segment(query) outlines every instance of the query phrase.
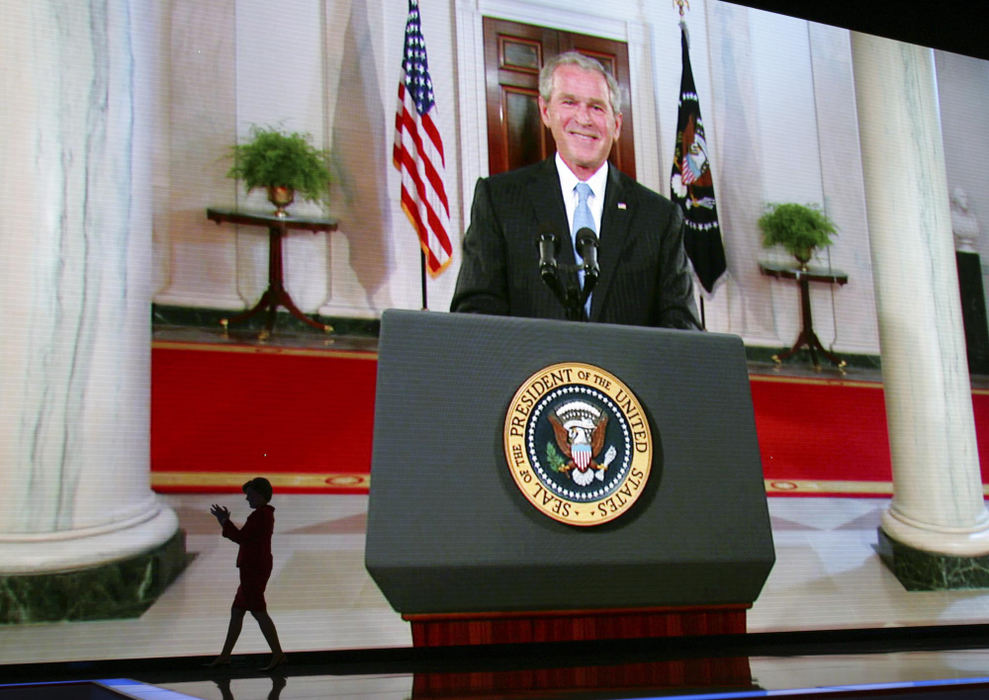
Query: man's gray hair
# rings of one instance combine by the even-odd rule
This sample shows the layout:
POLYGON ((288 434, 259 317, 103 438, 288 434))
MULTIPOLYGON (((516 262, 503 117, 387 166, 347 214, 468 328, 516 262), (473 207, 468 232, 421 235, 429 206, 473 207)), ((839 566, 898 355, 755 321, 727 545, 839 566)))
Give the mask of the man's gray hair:
POLYGON ((597 72, 605 78, 608 88, 610 102, 615 115, 621 114, 621 94, 619 86, 615 78, 607 72, 599 61, 576 51, 568 51, 554 57, 543 66, 539 75, 539 92, 544 102, 549 103, 551 99, 553 84, 553 75, 557 67, 564 65, 575 65, 585 70, 597 72))

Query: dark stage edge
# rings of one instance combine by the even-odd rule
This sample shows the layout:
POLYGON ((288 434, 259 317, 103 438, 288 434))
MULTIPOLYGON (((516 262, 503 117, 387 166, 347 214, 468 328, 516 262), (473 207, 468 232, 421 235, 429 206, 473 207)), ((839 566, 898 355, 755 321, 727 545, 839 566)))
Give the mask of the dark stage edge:
MULTIPOLYGON (((668 638, 425 648, 412 647, 288 652, 289 662, 278 670, 283 677, 376 675, 387 674, 449 674, 648 663, 680 660, 880 654, 917 651, 957 651, 989 648, 989 624, 764 633, 668 638)), ((91 660, 8 665, 0 665, 0 679, 6 684, 129 678, 153 685, 225 678, 256 678, 268 675, 258 669, 270 658, 268 654, 235 655, 232 665, 216 670, 203 666, 214 658, 200 656, 91 660)), ((989 698, 989 683, 983 678, 977 682, 989 698)))

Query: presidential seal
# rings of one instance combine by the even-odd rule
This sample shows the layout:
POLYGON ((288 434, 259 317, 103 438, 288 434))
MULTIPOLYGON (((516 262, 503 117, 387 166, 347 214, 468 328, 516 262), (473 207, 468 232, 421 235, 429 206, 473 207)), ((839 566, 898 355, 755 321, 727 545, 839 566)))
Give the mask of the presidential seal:
POLYGON ((652 440, 647 418, 642 406, 629 388, 616 377, 603 369, 583 363, 563 363, 547 367, 534 374, 523 383, 510 402, 504 426, 504 446, 507 463, 515 483, 531 504, 546 515, 561 522, 581 526, 594 526, 611 521, 627 512, 640 496, 648 479, 652 461, 652 440))

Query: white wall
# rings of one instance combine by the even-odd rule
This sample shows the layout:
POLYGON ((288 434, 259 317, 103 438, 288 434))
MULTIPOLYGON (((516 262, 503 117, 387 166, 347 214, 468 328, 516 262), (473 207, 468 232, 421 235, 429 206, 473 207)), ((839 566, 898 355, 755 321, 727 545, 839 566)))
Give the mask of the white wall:
MULTIPOLYGON (((261 195, 244 196, 225 175, 227 148, 253 124, 277 124, 312 133, 318 145, 332 148, 338 178, 332 189, 332 215, 340 219, 340 230, 330 235, 292 234, 286 248, 286 285, 305 312, 373 318, 387 307, 420 307, 418 243, 398 203, 399 180, 391 162, 394 111, 407 4, 382 0, 295 0, 274 5, 256 0, 169 0, 168 133, 158 157, 168 173, 157 177, 155 256, 158 303, 233 309, 254 303, 266 284, 267 239, 264 230, 215 226, 205 220, 205 207, 222 203, 266 207, 261 195)), ((822 342, 840 352, 878 353, 878 348, 848 32, 714 0, 694 0, 686 17, 691 37, 691 58, 709 141, 730 275, 705 305, 709 329, 740 334, 749 344, 789 346, 800 328, 796 286, 759 275, 758 260, 786 258, 782 253, 761 249, 756 221, 767 201, 791 201, 821 203, 840 227, 835 245, 814 262, 849 273, 847 287, 814 286, 814 322, 822 342)), ((421 0, 420 8, 447 160, 447 180, 456 250, 451 268, 429 284, 429 308, 447 309, 459 263, 459 241, 476 178, 487 174, 480 17, 490 15, 606 36, 629 42, 638 176, 643 183, 667 195, 680 75, 679 17, 672 4, 619 0, 577 11, 565 0, 421 0)), ((989 217, 989 188, 985 188, 989 138, 982 118, 989 103, 987 62, 938 54, 950 179, 965 184, 978 217, 989 217)))
POLYGON ((989 291, 989 242, 986 227, 989 223, 989 119, 989 61, 938 51, 935 55, 941 106, 942 125, 949 189, 962 188, 968 196, 970 210, 980 222, 982 232, 977 249, 983 262, 983 287, 989 291))

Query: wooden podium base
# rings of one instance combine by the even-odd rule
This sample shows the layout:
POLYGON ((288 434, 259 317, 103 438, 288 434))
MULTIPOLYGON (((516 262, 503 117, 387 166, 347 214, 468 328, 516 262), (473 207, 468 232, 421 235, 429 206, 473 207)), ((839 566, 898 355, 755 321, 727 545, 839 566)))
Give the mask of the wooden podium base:
POLYGON ((410 622, 414 647, 432 647, 474 645, 535 643, 735 634, 744 634, 746 630, 746 611, 751 604, 713 606, 623 609, 427 614, 402 614, 403 619, 410 622))

